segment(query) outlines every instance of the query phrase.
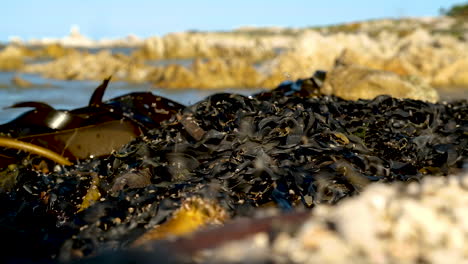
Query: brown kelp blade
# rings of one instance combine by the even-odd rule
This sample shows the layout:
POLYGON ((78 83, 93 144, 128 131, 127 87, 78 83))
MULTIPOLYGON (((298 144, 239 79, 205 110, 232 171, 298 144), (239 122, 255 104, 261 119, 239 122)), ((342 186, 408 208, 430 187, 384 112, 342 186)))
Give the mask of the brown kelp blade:
MULTIPOLYGON (((51 152, 55 152, 63 158, 66 158, 71 161, 93 157, 107 156, 141 134, 141 130, 133 123, 129 121, 121 121, 117 120, 95 125, 66 130, 50 133, 27 136, 18 138, 18 141, 23 142, 30 143, 41 148, 47 149, 51 152)), ((28 149, 23 149, 18 147, 9 152, 7 148, 4 153, 0 154, 0 168, 5 168, 10 164, 19 162, 18 155, 15 155, 18 150, 22 150, 31 153, 28 149)), ((33 153, 55 162, 57 161, 39 153, 33 153)))
MULTIPOLYGON (((94 157, 106 156, 118 149, 145 131, 159 126, 162 121, 169 119, 186 107, 178 103, 162 97, 154 95, 150 92, 130 93, 102 102, 102 98, 110 80, 110 77, 103 81, 101 85, 97 87, 90 99, 88 106, 71 110, 57 110, 45 103, 39 102, 26 102, 14 104, 13 107, 34 107, 35 109, 24 113, 12 121, 0 126, 0 133, 7 134, 16 139, 49 149, 72 161, 94 157)), ((18 159, 12 151, 5 150, 0 157, 0 163, 7 165, 18 159)))
MULTIPOLYGON (((141 134, 142 130, 137 125, 130 121, 114 120, 99 124, 82 127, 54 132, 26 136, 17 138, 18 140, 36 145, 40 147, 46 148, 72 161, 94 157, 98 157, 105 156, 110 154, 141 134)), ((10 164, 18 162, 18 155, 14 155, 18 149, 30 152, 25 149, 18 148, 9 152, 7 148, 0 156, 0 168, 4 168, 10 164)))
POLYGON ((170 118, 185 108, 185 106, 169 99, 155 95, 150 92, 134 92, 111 99, 105 102, 105 104, 101 105, 101 108, 105 107, 112 110, 113 113, 120 114, 121 116, 131 120, 136 123, 144 129, 149 129, 158 127, 161 122, 170 118))
POLYGON ((84 119, 78 116, 76 116, 65 110, 57 110, 47 104, 40 102, 22 102, 13 105, 9 108, 32 107, 35 109, 27 111, 11 121, 0 126, 0 133, 8 134, 13 138, 35 134, 47 133, 59 130, 75 128, 83 125, 84 119))
POLYGON ((6 108, 16 108, 29 107, 37 109, 53 109, 53 107, 47 104, 42 102, 28 101, 26 102, 22 102, 14 104, 6 108))
POLYGON ((88 104, 88 106, 98 106, 102 103, 102 99, 111 77, 108 77, 96 88, 92 95, 88 104))
POLYGON ((49 149, 58 153, 72 161, 79 159, 85 159, 91 157, 97 157, 109 155, 113 151, 117 150, 127 143, 141 134, 141 130, 133 123, 129 121, 115 120, 99 124, 51 133, 27 136, 18 139, 38 145, 49 149))

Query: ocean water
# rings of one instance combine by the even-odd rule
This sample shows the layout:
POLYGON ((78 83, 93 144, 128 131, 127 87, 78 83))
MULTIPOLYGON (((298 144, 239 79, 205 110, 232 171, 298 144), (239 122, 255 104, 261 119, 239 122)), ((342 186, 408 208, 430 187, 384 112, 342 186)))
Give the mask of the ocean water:
MULTIPOLYGON (((8 107, 15 103, 27 101, 37 101, 47 103, 57 109, 71 109, 86 106, 94 90, 100 83, 96 81, 69 81, 46 79, 34 74, 25 74, 9 72, 0 72, 0 124, 4 123, 14 118, 29 109, 24 108, 12 109, 8 107), (26 88, 15 87, 11 84, 11 80, 15 75, 20 77, 33 83, 34 87, 26 88)), ((154 87, 150 84, 137 84, 122 82, 111 82, 104 96, 104 100, 110 99, 114 97, 133 92, 151 92, 156 95, 164 97, 186 105, 190 105, 199 101, 210 95, 221 92, 228 92, 249 95, 262 91, 262 89, 249 89, 237 88, 218 90, 179 89, 175 90, 162 89, 154 87)), ((441 100, 448 101, 462 99, 468 99, 468 89, 449 87, 439 89, 441 100)))
MULTIPOLYGON (((132 52, 136 50, 136 48, 128 47, 114 47, 110 48, 104 47, 102 48, 98 47, 94 48, 84 47, 76 47, 75 49, 79 50, 80 51, 86 51, 93 54, 97 53, 103 50, 107 50, 111 52, 112 54, 121 53, 126 55, 130 55, 132 52)), ((40 45, 29 45, 28 48, 32 50, 42 49, 44 47, 40 45)), ((0 50, 2 47, 0 43, 0 45, 0 50)))
MULTIPOLYGON (((9 72, 0 72, 0 124, 7 122, 27 110, 27 108, 12 109, 8 107, 15 103, 29 101, 35 101, 47 103, 57 109, 71 109, 86 106, 94 90, 101 83, 96 81, 69 81, 45 79, 37 75, 29 74, 21 74, 9 72), (29 88, 24 88, 16 87, 11 84, 11 80, 15 75, 31 82, 36 85, 29 88)), ((210 95, 221 92, 228 92, 249 95, 262 91, 262 89, 246 90, 248 89, 237 88, 218 90, 202 90, 192 89, 170 90, 154 87, 149 84, 137 84, 122 82, 113 82, 111 81, 104 95, 104 101, 114 97, 133 92, 151 92, 156 95, 164 97, 186 105, 190 105, 199 101, 210 95)))

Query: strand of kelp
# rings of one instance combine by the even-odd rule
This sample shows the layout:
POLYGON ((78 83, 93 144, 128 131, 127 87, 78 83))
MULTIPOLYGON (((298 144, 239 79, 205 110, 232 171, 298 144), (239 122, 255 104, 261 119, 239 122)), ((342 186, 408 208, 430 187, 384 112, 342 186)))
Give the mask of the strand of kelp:
POLYGON ((0 137, 0 147, 12 148, 17 150, 29 152, 29 153, 39 155, 50 160, 55 162, 61 165, 72 165, 72 163, 68 160, 62 156, 50 150, 37 145, 10 138, 4 137, 0 137))

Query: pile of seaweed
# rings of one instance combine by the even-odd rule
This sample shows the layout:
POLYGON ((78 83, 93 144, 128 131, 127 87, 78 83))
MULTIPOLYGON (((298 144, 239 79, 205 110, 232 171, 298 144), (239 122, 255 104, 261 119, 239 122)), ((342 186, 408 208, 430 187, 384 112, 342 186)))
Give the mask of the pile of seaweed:
POLYGON ((435 104, 409 99, 397 99, 384 95, 371 100, 348 101, 332 96, 325 96, 304 92, 306 81, 283 84, 274 91, 247 97, 228 93, 216 94, 181 110, 155 128, 150 129, 110 156, 85 160, 73 166, 56 166, 52 172, 44 172, 25 162, 11 166, 1 172, 4 179, 15 175, 14 187, 0 193, 0 229, 2 245, 1 259, 14 262, 40 261, 45 262, 68 261, 96 255, 106 251, 127 248, 150 228, 166 222, 185 200, 196 197, 216 202, 230 217, 253 216, 258 208, 275 207, 284 212, 310 209, 322 203, 334 204, 345 198, 359 194, 371 182, 418 181, 429 175, 447 175, 461 170, 468 159, 468 101, 435 104))

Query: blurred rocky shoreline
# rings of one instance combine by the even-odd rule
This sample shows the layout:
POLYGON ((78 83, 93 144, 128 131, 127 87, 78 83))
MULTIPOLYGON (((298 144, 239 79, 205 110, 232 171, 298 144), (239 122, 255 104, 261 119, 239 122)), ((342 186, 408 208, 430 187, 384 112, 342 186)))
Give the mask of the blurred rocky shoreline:
POLYGON ((317 70, 324 70, 329 72, 325 81, 326 93, 340 96, 347 99, 370 98, 383 92, 399 97, 406 97, 434 101, 438 100, 437 93, 430 87, 458 87, 468 89, 468 21, 458 18, 441 16, 428 18, 409 18, 394 20, 385 19, 321 27, 296 29, 286 28, 266 28, 246 27, 226 32, 183 32, 141 39, 132 35, 123 39, 94 41, 82 35, 74 28, 66 38, 23 41, 15 38, 0 51, 0 71, 12 71, 38 74, 46 78, 65 80, 101 80, 111 75, 117 80, 139 83, 150 83, 156 87, 176 89, 196 88, 203 89, 244 88, 272 88, 283 81, 309 77, 317 70), (411 95, 413 89, 423 90, 422 95, 411 95), (341 87, 345 82, 353 91, 341 87))

